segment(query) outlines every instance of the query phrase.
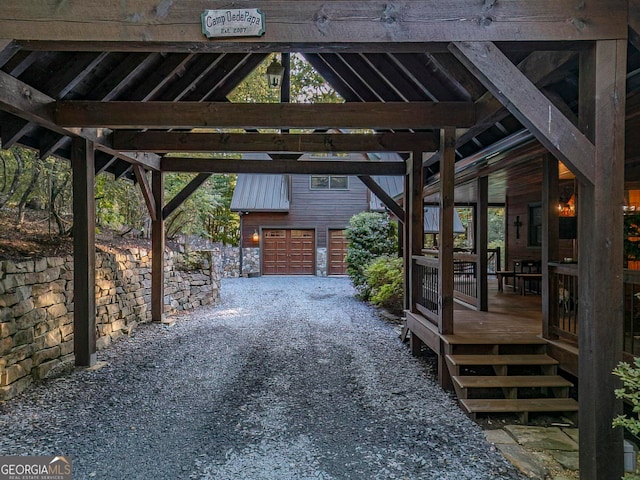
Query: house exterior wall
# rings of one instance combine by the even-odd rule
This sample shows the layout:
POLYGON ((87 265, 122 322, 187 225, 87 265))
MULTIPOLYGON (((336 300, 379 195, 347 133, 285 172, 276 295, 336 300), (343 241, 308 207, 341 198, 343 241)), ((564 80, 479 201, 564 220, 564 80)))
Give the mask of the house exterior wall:
POLYGON ((342 229, 347 227, 352 216, 358 213, 369 209, 369 194, 367 189, 357 177, 349 177, 349 190, 311 190, 310 185, 310 175, 291 175, 291 196, 289 213, 274 213, 252 212, 243 215, 243 228, 242 235, 244 248, 255 248, 259 246, 251 237, 254 231, 260 232, 260 228, 281 228, 314 229, 316 233, 316 248, 327 248, 328 229, 342 229))
MULTIPOLYGON (((526 259, 537 260, 541 260, 542 252, 541 246, 533 246, 529 245, 529 206, 535 204, 541 204, 541 192, 532 192, 519 195, 511 195, 507 197, 506 228, 506 244, 507 248, 505 269, 511 269, 513 260, 526 259), (519 239, 517 233, 517 227, 514 225, 518 218, 522 225, 519 228, 519 239)), ((559 258, 554 260, 560 260, 566 257, 573 257, 573 241, 564 239, 559 241, 559 258)))

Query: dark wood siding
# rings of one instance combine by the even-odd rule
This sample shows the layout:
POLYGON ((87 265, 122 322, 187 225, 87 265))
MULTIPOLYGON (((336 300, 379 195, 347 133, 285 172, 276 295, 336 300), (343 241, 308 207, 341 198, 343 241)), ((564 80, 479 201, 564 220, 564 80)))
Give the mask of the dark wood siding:
POLYGON ((260 228, 294 228, 301 229, 316 228, 316 247, 321 248, 328 248, 327 237, 329 229, 343 229, 347 227, 351 217, 359 212, 368 210, 369 204, 368 190, 357 177, 349 177, 349 190, 310 190, 310 175, 292 175, 291 182, 291 197, 289 213, 251 213, 243 215, 243 244, 244 248, 260 246, 251 240, 251 236, 254 231, 260 232, 260 228))
MULTIPOLYGON (((540 260, 542 251, 540 246, 529 246, 529 206, 533 204, 541 204, 541 192, 529 193, 521 195, 512 195, 507 198, 507 249, 506 268, 511 269, 513 260, 522 259, 527 259, 540 260), (519 229, 519 238, 517 238, 517 228, 515 225, 517 218, 522 224, 519 229)), ((573 257, 572 240, 560 240, 559 245, 560 258, 553 260, 560 260, 566 257, 573 257)))

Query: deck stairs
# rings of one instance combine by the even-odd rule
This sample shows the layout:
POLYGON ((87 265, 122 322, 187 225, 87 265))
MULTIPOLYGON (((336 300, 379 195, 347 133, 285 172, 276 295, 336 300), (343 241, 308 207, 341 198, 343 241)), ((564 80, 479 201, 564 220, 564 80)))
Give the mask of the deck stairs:
POLYGON ((456 335, 443 335, 446 363, 461 406, 474 420, 478 414, 491 415, 502 413, 518 414, 522 423, 528 423, 530 413, 562 414, 577 424, 578 403, 568 395, 573 384, 557 374, 558 362, 546 354, 546 341, 533 334, 492 334, 456 335))

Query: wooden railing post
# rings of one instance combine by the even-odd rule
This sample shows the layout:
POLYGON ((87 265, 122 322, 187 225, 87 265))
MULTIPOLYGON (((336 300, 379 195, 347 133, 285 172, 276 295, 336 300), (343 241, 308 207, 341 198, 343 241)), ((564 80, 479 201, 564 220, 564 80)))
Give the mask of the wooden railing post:
POLYGON ((542 318, 542 334, 544 338, 550 338, 550 322, 557 318, 559 297, 558 292, 559 287, 556 275, 550 275, 549 262, 559 260, 559 236, 558 203, 559 199, 558 176, 559 171, 557 159, 550 154, 546 154, 543 159, 542 224, 542 318))

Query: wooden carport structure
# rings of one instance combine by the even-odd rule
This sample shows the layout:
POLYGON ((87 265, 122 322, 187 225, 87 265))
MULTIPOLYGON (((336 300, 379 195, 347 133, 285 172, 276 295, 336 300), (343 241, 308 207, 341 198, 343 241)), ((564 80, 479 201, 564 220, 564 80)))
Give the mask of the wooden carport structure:
MULTIPOLYGON (((628 59, 640 53, 640 2, 636 0, 581 2, 576 0, 506 1, 290 1, 233 2, 233 8, 260 8, 266 15, 265 33, 263 37, 207 39, 201 33, 200 15, 205 9, 230 8, 228 2, 196 0, 137 0, 113 6, 94 0, 80 2, 4 0, 0 16, 0 126, 3 148, 18 143, 71 160, 74 174, 75 312, 75 349, 77 365, 90 365, 95 359, 94 250, 94 176, 103 171, 138 180, 153 221, 153 319, 161 320, 163 308, 163 220, 213 172, 341 173, 366 176, 405 174, 404 210, 384 199, 404 221, 407 309, 414 312, 417 283, 411 259, 422 252, 423 176, 440 173, 441 240, 438 331, 445 334, 453 330, 452 246, 455 160, 465 157, 526 127, 549 152, 572 170, 581 183, 580 210, 591 214, 580 217, 580 403, 580 478, 611 479, 622 475, 622 432, 611 428, 611 418, 622 409, 612 393, 617 384, 610 372, 621 357, 622 302, 616 294, 622 287, 622 216, 625 146, 625 85, 628 59), (271 52, 300 52, 348 101, 341 105, 238 105, 226 103, 226 94, 271 52), (388 151, 410 152, 405 163, 301 162, 281 157, 270 162, 168 158, 157 154, 176 151, 300 153, 319 151, 388 151), (260 128, 373 129, 377 134, 260 134, 190 133, 194 127, 256 129, 260 128), (163 171, 193 171, 199 174, 179 196, 164 204, 163 171)), ((487 177, 477 179, 480 203, 486 205, 487 177)), ((486 243, 486 225, 477 237, 486 243)))

